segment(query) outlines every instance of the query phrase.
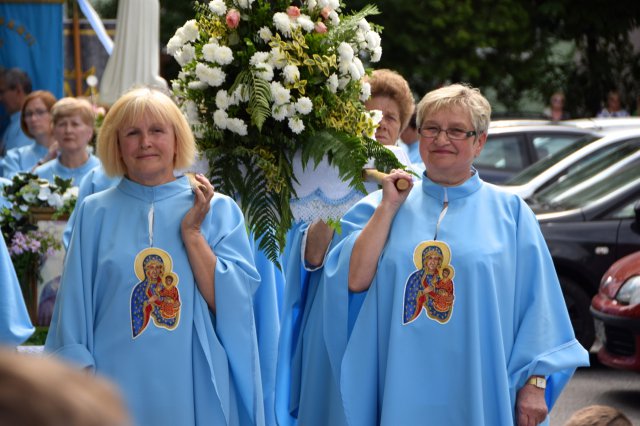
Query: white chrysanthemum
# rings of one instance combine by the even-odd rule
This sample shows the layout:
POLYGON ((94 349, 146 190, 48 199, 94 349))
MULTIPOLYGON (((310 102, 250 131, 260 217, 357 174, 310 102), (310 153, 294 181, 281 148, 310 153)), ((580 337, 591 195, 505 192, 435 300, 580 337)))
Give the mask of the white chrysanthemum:
POLYGON ((379 46, 375 48, 372 53, 370 59, 371 62, 378 62, 381 58, 382 52, 382 48, 383 47, 379 46))
POLYGON ((199 30, 195 19, 188 20, 183 26, 182 29, 183 30, 182 35, 185 42, 192 42, 199 39, 199 30))
POLYGON ((230 64, 233 60, 233 54, 230 48, 226 46, 216 45, 213 49, 213 62, 214 62, 220 65, 226 65, 230 64))
POLYGON ((229 97, 226 91, 224 90, 219 90, 216 94, 215 103, 217 108, 221 110, 225 110, 228 108, 229 104, 229 97))
POLYGON ((381 38, 379 34, 377 32, 373 31, 368 31, 365 36, 368 48, 372 50, 381 45, 381 38))
POLYGON ((298 113, 302 115, 306 115, 310 113, 311 112, 313 108, 313 104, 310 98, 306 97, 302 97, 300 98, 299 98, 295 105, 295 108, 298 113))
POLYGON ((365 81, 361 85, 360 99, 362 102, 366 102, 371 96, 371 87, 370 83, 365 81))
POLYGON ((366 32, 371 31, 371 29, 370 25, 366 19, 364 18, 363 18, 358 22, 358 26, 362 31, 366 32))
POLYGON ((275 103, 272 107, 272 118, 277 121, 283 121, 286 117, 287 119, 287 113, 288 111, 285 105, 275 105, 275 103))
POLYGON ((79 187, 77 186, 73 186, 69 188, 68 188, 62 196, 63 203, 71 199, 76 198, 78 197, 79 193, 79 187))
POLYGON ((350 66, 351 66, 353 62, 351 61, 340 61, 338 64, 338 70, 340 75, 342 76, 346 75, 350 73, 350 66))
POLYGON ((371 116, 372 120, 375 125, 379 125, 383 117, 383 111, 374 109, 369 111, 369 115, 371 116))
POLYGON ((315 30, 315 22, 312 21, 309 16, 303 14, 298 17, 296 21, 300 26, 304 30, 307 32, 310 32, 315 30))
POLYGON ((241 136, 246 136, 248 133, 248 129, 246 124, 243 120, 236 118, 229 118, 227 122, 227 129, 241 136))
POLYGON ((168 42, 166 48, 167 49, 167 53, 172 56, 175 56, 180 49, 184 44, 184 42, 182 38, 176 33, 168 42))
POLYGON ((227 128, 227 125, 229 120, 227 112, 223 110, 216 110, 213 115, 214 123, 219 129, 223 130, 227 128))
POLYGON ((181 85, 179 81, 177 80, 175 80, 171 82, 171 87, 173 92, 179 92, 181 89, 181 85))
POLYGON ((249 9, 254 1, 255 0, 236 0, 238 6, 243 9, 249 9))
POLYGON ((205 90, 208 86, 208 84, 206 82, 197 80, 199 81, 192 81, 187 84, 187 87, 192 90, 205 90))
POLYGON ((357 58, 354 58, 353 63, 356 67, 359 75, 359 78, 354 78, 354 80, 358 80, 365 76, 365 71, 364 66, 360 58, 355 57, 357 58))
POLYGON ((290 102, 290 90, 283 87, 281 83, 277 82, 272 82, 270 86, 271 90, 272 97, 275 105, 283 105, 290 102))
POLYGON ((341 42, 337 49, 338 51, 340 61, 349 62, 353 59, 354 55, 354 51, 351 45, 345 42, 341 42))
POLYGON ((292 23, 289 17, 286 13, 282 12, 278 12, 273 15, 273 22, 277 30, 285 36, 287 37, 291 37, 292 23))
POLYGON ((209 67, 201 63, 198 63, 195 70, 196 76, 200 81, 204 82, 213 87, 217 87, 221 85, 225 81, 226 75, 219 67, 209 67))
POLYGON ((62 207, 63 203, 62 197, 60 194, 56 193, 51 193, 48 198, 47 201, 48 205, 57 209, 58 208, 62 207))
POLYGON ((338 13, 334 10, 333 10, 329 13, 328 18, 331 21, 332 25, 336 26, 340 23, 340 19, 338 13))
POLYGON ((335 94, 337 92, 338 86, 338 78, 336 74, 332 73, 327 80, 326 83, 327 86, 330 91, 335 94))
POLYGON ((269 62, 274 68, 278 69, 282 69, 288 64, 286 55, 283 50, 278 47, 273 47, 270 52, 270 58, 269 62))
POLYGON ((184 113, 189 123, 191 124, 199 122, 199 112, 197 104, 191 100, 187 100, 183 105, 184 113))
POLYGON ((305 127, 303 122, 300 118, 296 117, 290 117, 288 121, 288 126, 294 134, 299 134, 303 131, 305 127))
MULTIPOLYGON (((42 201, 44 201, 48 199, 48 197, 52 194, 51 189, 47 186, 41 186, 37 195, 37 198, 42 201)), ((29 202, 34 201, 35 197, 34 198, 35 194, 28 192, 30 193, 27 193, 23 194, 23 198, 27 201, 29 202)))
POLYGON ((317 0, 317 4, 319 8, 329 7, 329 1, 327 0, 317 0))
POLYGON ((288 65, 283 68, 282 72, 284 77, 284 81, 287 83, 292 84, 299 80, 300 78, 300 73, 298 67, 295 65, 288 65))
POLYGON ((307 0, 307 8, 308 10, 312 10, 316 8, 317 4, 316 0, 307 0))
POLYGON ((182 66, 183 66, 192 61, 195 57, 195 47, 189 44, 186 44, 181 48, 175 56, 176 61, 182 66))
POLYGON ((256 76, 266 81, 272 81, 274 76, 274 73, 273 68, 271 64, 265 63, 264 62, 256 65, 256 76))
POLYGON ((258 36, 266 43, 270 42, 271 39, 273 35, 271 31, 268 27, 264 26, 260 28, 258 32, 258 36))
POLYGON ((349 73, 353 81, 354 80, 360 80, 360 78, 364 75, 362 74, 361 74, 358 67, 354 60, 349 66, 349 73))
POLYGON ((340 77, 338 81, 338 90, 343 90, 351 81, 351 79, 349 75, 347 73, 347 75, 340 77))
POLYGON ((222 0, 211 0, 208 5, 210 10, 215 14, 219 16, 222 16, 226 14, 227 10, 226 3, 222 0))
POLYGON ((355 35, 355 44, 357 47, 361 49, 366 48, 366 41, 365 34, 361 29, 357 29, 355 35))
POLYGON ((254 53, 250 59, 249 63, 254 66, 261 63, 267 63, 269 62, 270 54, 269 52, 258 51, 254 53))
POLYGON ((206 61, 210 62, 214 62, 214 50, 217 46, 217 43, 208 43, 202 46, 202 58, 206 61))
POLYGON ((334 10, 338 10, 340 7, 340 0, 328 0, 327 2, 327 6, 332 9, 334 10))

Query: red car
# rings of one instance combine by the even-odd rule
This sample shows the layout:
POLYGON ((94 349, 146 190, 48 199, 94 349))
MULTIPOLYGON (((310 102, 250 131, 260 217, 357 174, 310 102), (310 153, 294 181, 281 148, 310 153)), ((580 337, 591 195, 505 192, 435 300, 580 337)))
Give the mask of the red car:
POLYGON ((640 252, 636 252, 620 259, 613 264, 603 276, 598 293, 593 297, 591 305, 591 312, 595 320, 597 337, 603 345, 598 352, 598 359, 605 365, 620 369, 640 371, 640 252))

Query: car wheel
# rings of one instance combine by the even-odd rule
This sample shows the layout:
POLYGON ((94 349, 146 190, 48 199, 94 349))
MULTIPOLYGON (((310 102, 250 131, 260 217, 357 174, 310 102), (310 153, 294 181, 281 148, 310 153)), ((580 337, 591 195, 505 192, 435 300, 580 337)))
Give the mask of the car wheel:
POLYGON ((576 282, 566 277, 560 277, 560 282, 565 301, 576 338, 585 349, 589 350, 593 344, 595 339, 595 330, 594 321, 589 310, 591 301, 590 297, 587 294, 576 282))

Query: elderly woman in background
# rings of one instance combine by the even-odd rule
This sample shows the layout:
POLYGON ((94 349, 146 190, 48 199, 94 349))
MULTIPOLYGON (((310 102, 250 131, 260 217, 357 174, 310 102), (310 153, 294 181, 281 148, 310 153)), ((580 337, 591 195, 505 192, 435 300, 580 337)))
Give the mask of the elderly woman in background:
POLYGON ((107 176, 123 176, 116 186, 86 197, 78 207, 64 271, 45 350, 112 379, 120 388, 137 424, 172 425, 186 424, 264 425, 260 371, 252 297, 259 283, 242 213, 232 198, 216 193, 204 175, 174 177, 174 170, 188 168, 194 159, 195 143, 189 124, 171 98, 157 90, 139 88, 124 94, 107 113, 99 134, 98 153, 107 176))
POLYGON ((52 125, 51 110, 56 101, 55 97, 50 91, 37 90, 26 96, 22 109, 20 124, 23 131, 27 136, 35 140, 35 143, 9 150, 3 160, 3 172, 5 177, 11 179, 16 173, 31 171, 36 167, 53 158, 57 155, 57 145, 52 133, 52 125))
POLYGON ((341 398, 350 425, 440 424, 463 425, 507 425, 532 426, 542 423, 557 396, 578 366, 588 365, 588 353, 576 342, 552 260, 534 215, 523 200, 483 183, 471 164, 486 142, 491 106, 478 90, 458 83, 427 93, 417 107, 417 120, 420 133, 420 151, 426 170, 423 180, 404 192, 396 190, 395 180, 408 177, 405 171, 395 171, 384 179, 383 188, 360 201, 342 218, 342 228, 349 227, 352 232, 331 250, 322 277, 333 286, 345 286, 354 294, 365 292, 365 300, 355 322, 343 356, 338 361, 341 398))
POLYGON ((56 158, 35 168, 34 173, 40 177, 52 181, 55 175, 65 179, 73 179, 73 183, 76 187, 84 175, 100 164, 99 160, 91 154, 88 148, 93 137, 95 117, 93 107, 90 102, 84 99, 67 97, 56 102, 51 109, 53 128, 53 136, 58 144, 58 154, 56 158))

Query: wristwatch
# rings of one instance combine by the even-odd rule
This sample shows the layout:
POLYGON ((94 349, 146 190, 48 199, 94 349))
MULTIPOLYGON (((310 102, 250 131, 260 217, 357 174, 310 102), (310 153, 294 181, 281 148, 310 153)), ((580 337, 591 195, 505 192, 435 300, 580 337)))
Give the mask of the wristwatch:
POLYGON ((547 384, 546 378, 539 376, 533 376, 528 379, 527 384, 530 384, 542 389, 546 389, 546 382, 547 384))

